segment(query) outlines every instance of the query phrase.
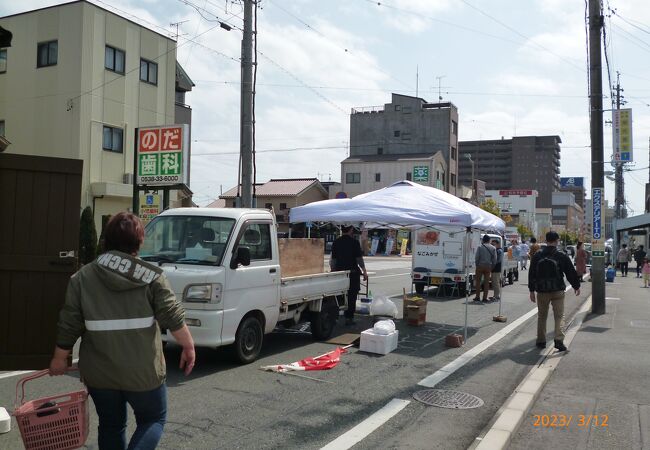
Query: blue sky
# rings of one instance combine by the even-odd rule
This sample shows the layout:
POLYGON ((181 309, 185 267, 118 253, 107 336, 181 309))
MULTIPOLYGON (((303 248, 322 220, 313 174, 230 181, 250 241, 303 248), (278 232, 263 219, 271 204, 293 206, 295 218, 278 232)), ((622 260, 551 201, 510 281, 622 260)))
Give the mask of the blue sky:
MULTIPOLYGON (((415 95, 417 66, 419 74, 419 95, 432 102, 437 99, 439 82, 442 98, 458 106, 460 140, 509 138, 515 135, 559 135, 562 139, 561 176, 590 176, 590 162, 584 0, 387 0, 378 2, 369 0, 262 0, 258 15, 259 22, 257 108, 257 181, 286 177, 315 177, 340 180, 340 163, 346 156, 349 133, 349 112, 352 107, 389 103, 391 91, 415 95)), ((197 85, 186 100, 193 108, 193 132, 192 187, 198 204, 205 204, 236 184, 239 142, 239 65, 242 7, 236 2, 221 0, 125 0, 93 2, 162 33, 174 34, 169 24, 181 21, 178 59, 197 85), (218 27, 217 19, 237 27, 228 32, 218 27)), ((648 146, 650 130, 650 6, 646 0, 605 0, 608 53, 613 85, 619 70, 627 106, 634 110, 634 170, 626 174, 626 199, 636 214, 643 211, 644 184, 648 179, 648 146)), ((0 16, 64 2, 31 0, 0 3, 0 16)), ((611 126, 605 125, 606 159, 611 153, 611 126)), ((606 181, 606 198, 613 203, 613 185, 606 181)), ((604 72, 604 93, 610 91, 604 72)), ((611 109, 609 96, 603 102, 611 109)))

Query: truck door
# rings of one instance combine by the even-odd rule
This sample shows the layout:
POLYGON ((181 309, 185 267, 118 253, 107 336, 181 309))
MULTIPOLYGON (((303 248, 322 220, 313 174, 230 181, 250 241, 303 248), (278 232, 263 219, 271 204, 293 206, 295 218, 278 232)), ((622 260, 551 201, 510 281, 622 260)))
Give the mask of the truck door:
POLYGON ((277 252, 277 245, 273 245, 275 238, 274 229, 271 222, 257 221, 247 221, 241 228, 233 248, 233 255, 236 255, 238 246, 249 247, 251 259, 249 266, 240 265, 234 269, 227 267, 226 284, 226 291, 224 295, 224 324, 222 337, 225 343, 234 337, 239 323, 245 314, 253 310, 263 311, 267 320, 267 331, 269 326, 274 327, 279 311, 280 267, 277 252))

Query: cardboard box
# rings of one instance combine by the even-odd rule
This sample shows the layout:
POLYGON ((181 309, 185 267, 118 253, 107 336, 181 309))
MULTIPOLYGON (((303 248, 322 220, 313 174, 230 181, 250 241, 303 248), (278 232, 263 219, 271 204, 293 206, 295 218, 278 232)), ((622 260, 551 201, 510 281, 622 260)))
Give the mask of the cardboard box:
POLYGON ((383 335, 375 334, 372 328, 366 330, 361 333, 360 346, 360 351, 384 355, 396 349, 398 342, 398 330, 393 331, 390 335, 383 335))
POLYGON ((404 306, 403 317, 405 321, 406 319, 408 325, 415 326, 419 326, 423 325, 426 321, 426 314, 427 304, 426 300, 419 298, 415 299, 404 299, 404 306))
POLYGON ((410 305, 415 305, 419 307, 423 307, 425 314, 426 312, 426 307, 427 303, 426 300, 419 297, 411 298, 406 298, 406 296, 404 296, 403 301, 403 318, 406 319, 408 315, 408 310, 410 305))

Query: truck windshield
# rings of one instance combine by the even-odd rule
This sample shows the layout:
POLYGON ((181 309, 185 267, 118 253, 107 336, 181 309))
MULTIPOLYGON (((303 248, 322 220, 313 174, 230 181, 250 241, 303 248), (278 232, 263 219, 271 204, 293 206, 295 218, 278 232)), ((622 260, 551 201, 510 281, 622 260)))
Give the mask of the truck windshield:
POLYGON ((147 225, 145 231, 145 239, 139 256, 146 261, 163 262, 172 262, 188 264, 209 265, 221 265, 226 245, 235 223, 235 219, 203 216, 158 216, 147 225))

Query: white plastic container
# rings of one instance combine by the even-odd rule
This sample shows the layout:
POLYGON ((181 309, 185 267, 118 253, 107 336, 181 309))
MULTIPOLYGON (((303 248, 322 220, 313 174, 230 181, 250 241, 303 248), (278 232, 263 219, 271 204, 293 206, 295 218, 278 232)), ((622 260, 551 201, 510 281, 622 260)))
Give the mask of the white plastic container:
POLYGON ((10 431, 11 427, 11 418, 9 414, 4 407, 0 407, 0 434, 6 433, 10 431))
POLYGON ((374 334, 373 329, 369 329, 361 332, 360 347, 360 351, 384 355, 389 353, 397 348, 398 340, 398 329, 387 335, 374 334))

